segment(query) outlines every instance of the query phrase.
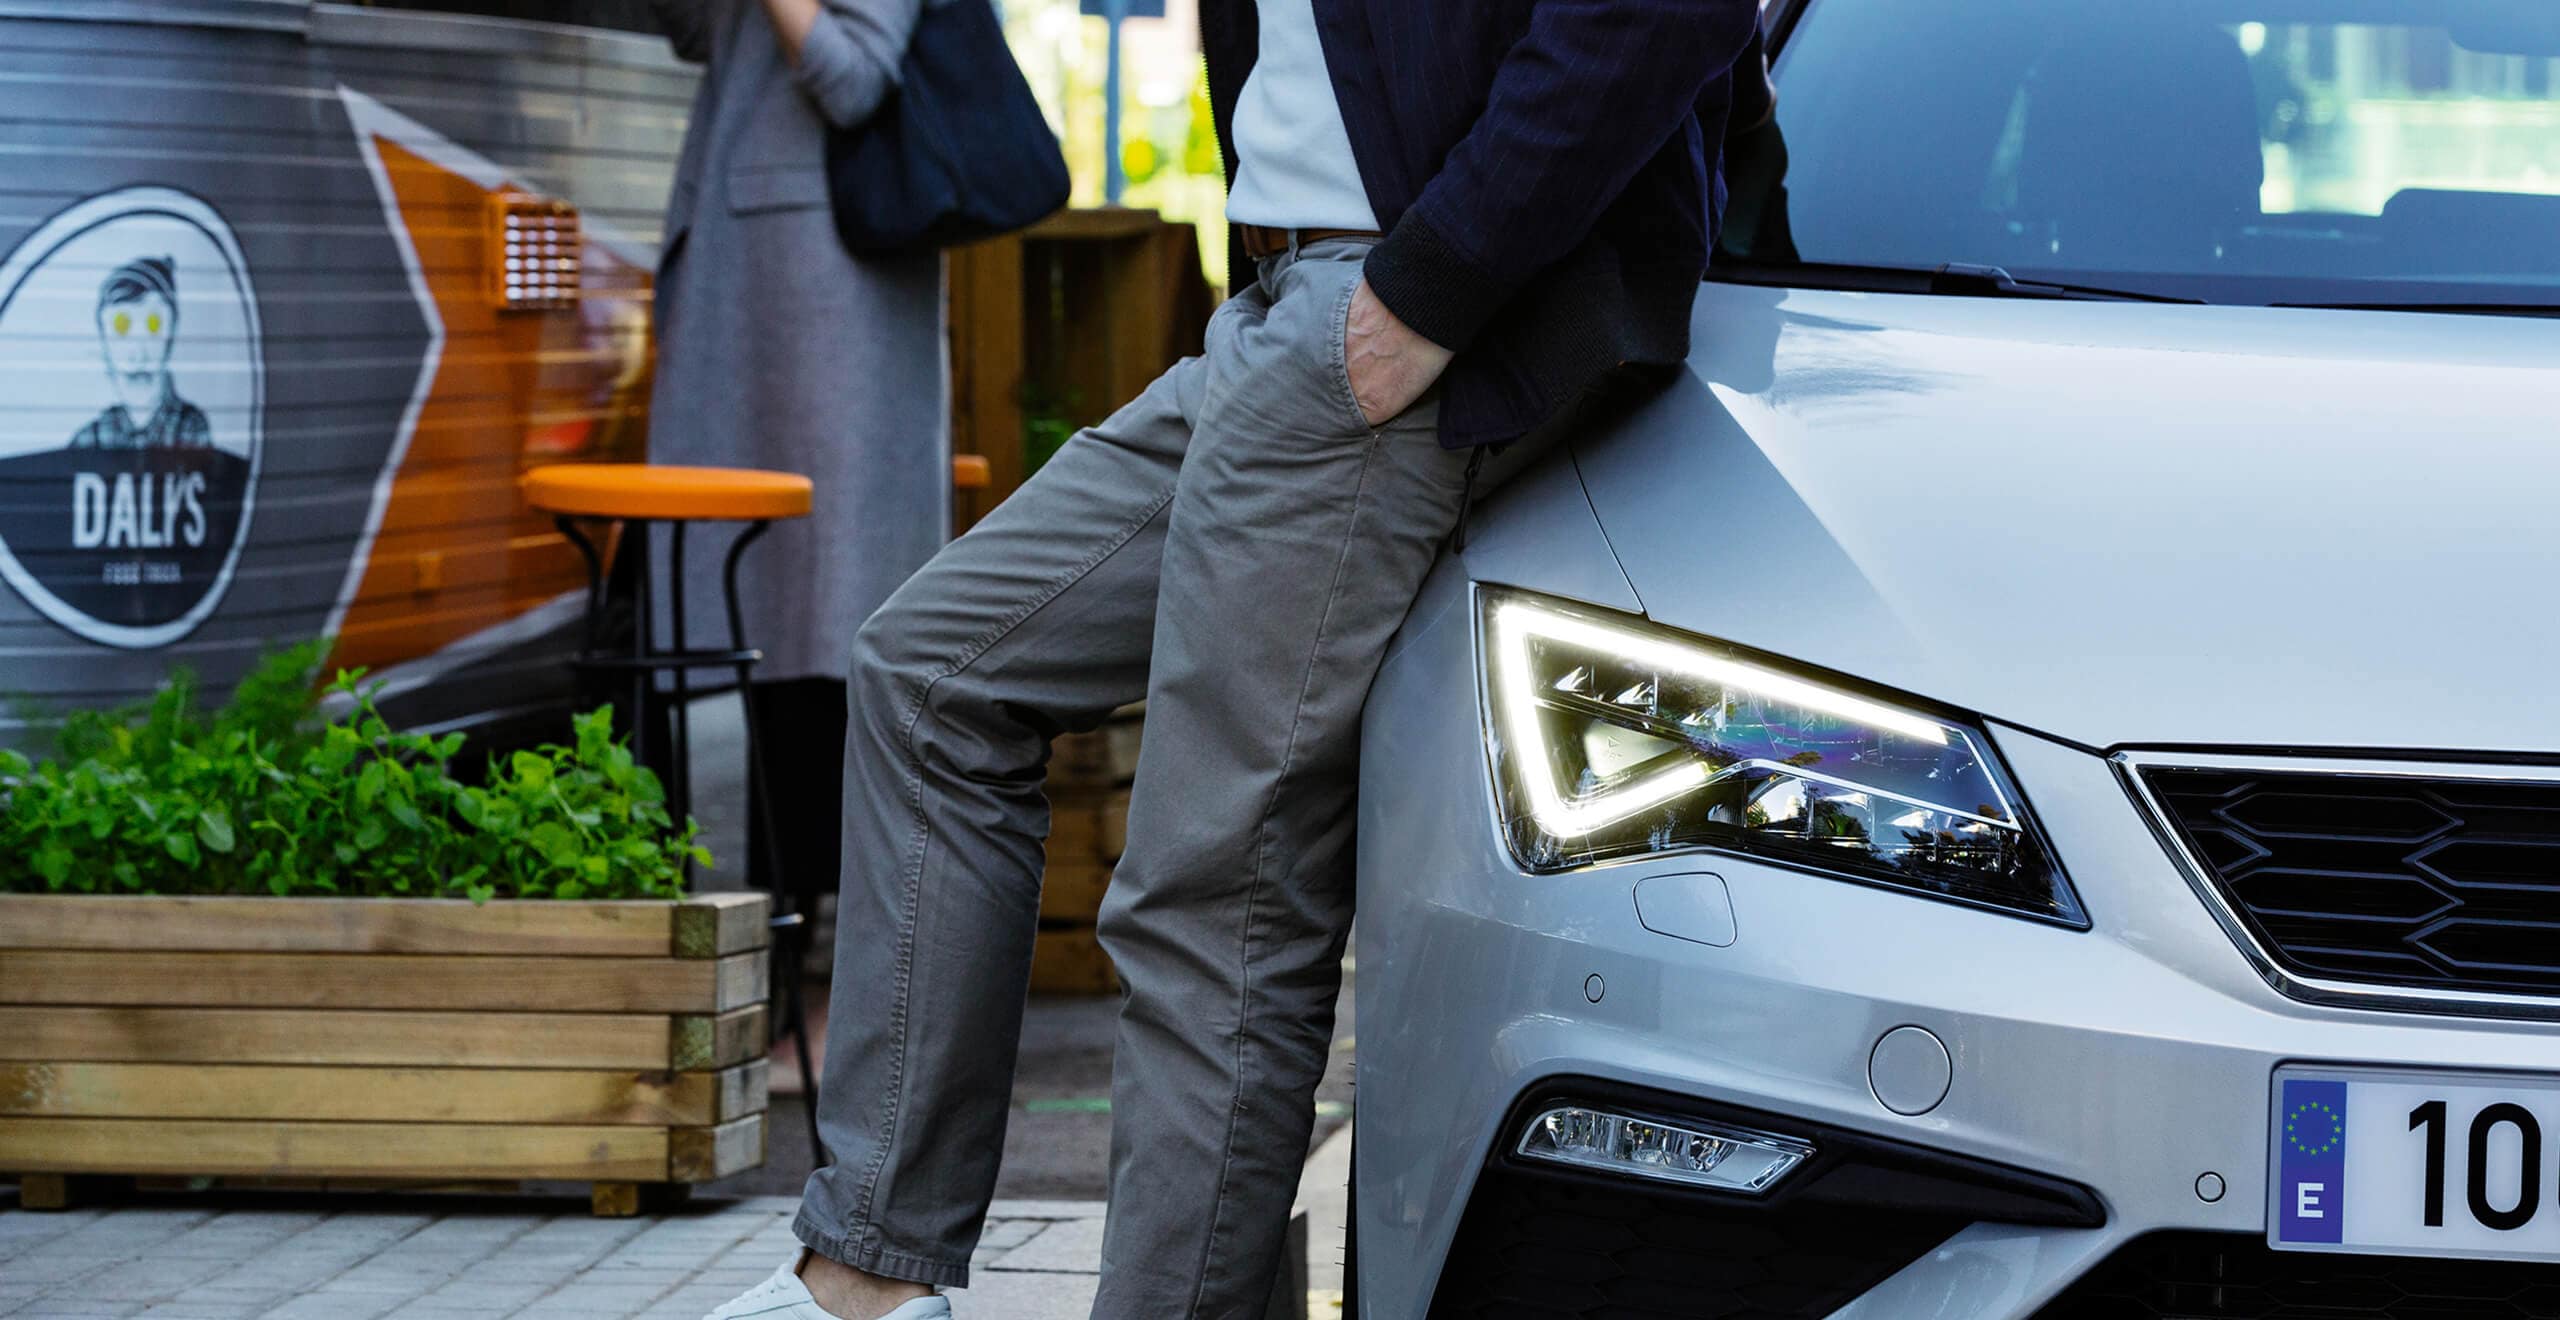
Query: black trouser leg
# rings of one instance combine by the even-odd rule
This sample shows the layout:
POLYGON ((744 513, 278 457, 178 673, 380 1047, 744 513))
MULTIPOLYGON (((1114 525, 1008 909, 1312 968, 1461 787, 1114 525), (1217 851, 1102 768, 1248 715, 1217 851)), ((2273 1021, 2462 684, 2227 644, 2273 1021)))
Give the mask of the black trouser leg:
POLYGON ((816 896, 836 890, 841 851, 842 779, 847 717, 846 685, 839 679, 814 677, 756 683, 756 733, 772 783, 761 783, 750 768, 750 793, 770 793, 771 817, 778 835, 780 858, 761 836, 752 830, 747 872, 752 885, 779 894, 816 896))
POLYGON ((783 1001, 775 1033, 789 1032, 796 1039, 803 1092, 808 1104, 813 1155, 822 1166, 828 1159, 816 1122, 817 1091, 802 995, 802 965, 812 942, 820 897, 836 889, 841 852, 842 783, 847 714, 846 684, 840 680, 815 677, 754 683, 750 709, 757 756, 750 759, 750 803, 765 793, 764 828, 749 830, 749 877, 751 885, 775 894, 778 910, 800 914, 800 923, 785 930, 778 951, 783 962, 777 982, 783 1001))

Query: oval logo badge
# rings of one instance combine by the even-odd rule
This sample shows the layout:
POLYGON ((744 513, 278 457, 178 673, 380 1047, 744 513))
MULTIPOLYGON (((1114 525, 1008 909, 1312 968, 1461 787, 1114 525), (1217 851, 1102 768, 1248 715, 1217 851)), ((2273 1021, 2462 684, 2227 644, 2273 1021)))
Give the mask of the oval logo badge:
POLYGON ((93 643, 136 649, 164 646, 186 636, 213 612, 229 586, 251 521, 263 446, 263 360, 257 300, 237 237, 204 200, 170 188, 135 187, 92 196, 46 221, 0 263, 0 577, 52 622, 93 643))

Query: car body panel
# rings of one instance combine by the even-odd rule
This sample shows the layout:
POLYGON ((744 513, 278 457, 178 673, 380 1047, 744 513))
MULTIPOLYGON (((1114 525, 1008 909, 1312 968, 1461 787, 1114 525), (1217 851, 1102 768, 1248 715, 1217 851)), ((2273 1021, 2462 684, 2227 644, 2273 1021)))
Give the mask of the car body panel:
POLYGON ((2560 466, 2560 321, 2531 318, 1968 298, 1706 285, 1698 301, 1689 369, 1609 435, 1578 440, 1576 457, 1601 524, 1651 618, 2094 746, 2173 744, 2529 752, 2560 746, 2560 689, 2542 671, 2560 642, 2560 615, 2533 604, 2560 562, 2549 531, 2560 466))
POLYGON ((2328 1008, 2289 1000, 2266 984, 2194 895, 2105 756, 2005 725, 1990 731, 2088 906, 2094 929, 2077 932, 1701 849, 1551 876, 1521 874, 1495 831, 1475 694, 1472 583, 1447 563, 1428 585, 1369 706, 1359 834, 1363 1020, 1358 1208, 1365 1316, 1423 1315, 1469 1196, 1513 1099, 1545 1078, 1584 1076, 1780 1113, 2067 1179, 2097 1189, 2110 1214, 2103 1230, 1976 1229, 1887 1282, 1855 1316, 2024 1316, 2097 1259, 2139 1234, 2171 1228, 2254 1234, 2262 1229, 2269 1078, 2287 1060, 2514 1071, 2549 1066, 2560 1026, 2328 1008), (1948 1046, 1956 1071, 1947 1099, 1923 1116, 1897 1116, 1875 1098, 1866 1070, 1877 1037, 1905 1023, 1927 1027, 1948 1046), (1646 877, 1705 870, 1726 880, 1739 938, 1721 949, 1645 929, 1632 894, 1646 877), (2193 1189, 2203 1171, 2220 1173, 2228 1194, 2208 1204, 2193 1189))
POLYGON ((1500 487, 1473 513, 1462 552, 1467 572, 1475 581, 1524 584, 1534 581, 1548 594, 1622 611, 1637 612, 1642 606, 1616 558, 1575 473, 1570 452, 1558 446, 1534 461, 1520 477, 1500 487))

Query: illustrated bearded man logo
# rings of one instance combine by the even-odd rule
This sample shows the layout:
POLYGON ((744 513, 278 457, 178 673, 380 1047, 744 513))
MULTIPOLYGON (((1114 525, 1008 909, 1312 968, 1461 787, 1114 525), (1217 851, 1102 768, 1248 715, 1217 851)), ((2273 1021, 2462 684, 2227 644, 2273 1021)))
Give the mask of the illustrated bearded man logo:
POLYGON ((211 427, 203 411, 180 395, 168 366, 179 328, 176 265, 170 256, 136 258, 113 270, 101 284, 94 317, 114 401, 73 435, 68 446, 75 449, 205 448, 211 444, 211 427))
POLYGON ((257 300, 237 237, 209 202, 173 189, 143 185, 84 198, 49 219, 0 255, 0 341, 25 350, 0 354, 0 532, 0 582, 51 622, 92 643, 131 650, 177 643, 213 615, 241 559, 263 451, 265 376, 257 300))

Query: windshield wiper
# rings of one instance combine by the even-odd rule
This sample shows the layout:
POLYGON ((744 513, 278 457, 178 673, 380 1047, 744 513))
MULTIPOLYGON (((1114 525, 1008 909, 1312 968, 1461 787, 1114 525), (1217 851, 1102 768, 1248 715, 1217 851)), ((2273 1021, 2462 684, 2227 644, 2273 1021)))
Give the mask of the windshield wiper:
POLYGON ((2343 310, 2529 317, 2560 317, 2560 304, 2430 302, 2280 302, 2270 306, 2298 309, 2343 310))
POLYGON ((1932 272, 1932 291, 1952 294, 2180 304, 2201 304, 2201 299, 2088 285, 2039 281, 2019 281, 2000 266, 1949 263, 1932 272))
POLYGON ((1759 285, 1782 285, 1960 296, 2182 304, 2202 304, 2201 299, 2080 284, 2018 280, 2001 267, 1953 262, 1934 268, 1813 262, 1793 263, 1754 263, 1745 261, 1719 264, 1710 269, 1708 278, 1759 285))

